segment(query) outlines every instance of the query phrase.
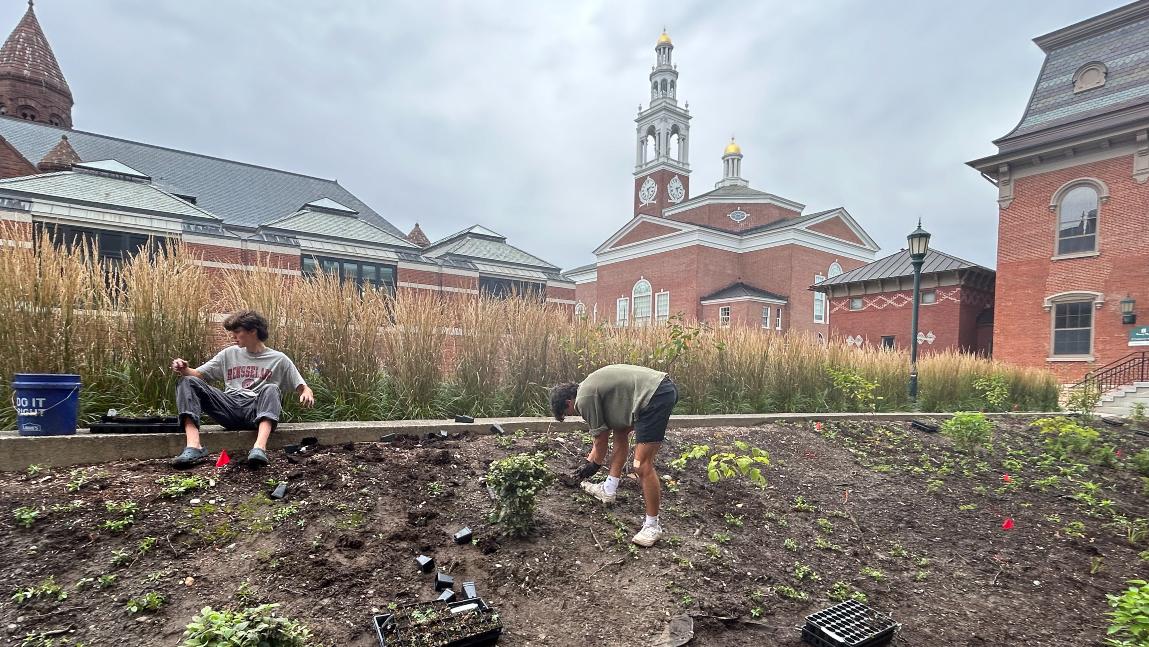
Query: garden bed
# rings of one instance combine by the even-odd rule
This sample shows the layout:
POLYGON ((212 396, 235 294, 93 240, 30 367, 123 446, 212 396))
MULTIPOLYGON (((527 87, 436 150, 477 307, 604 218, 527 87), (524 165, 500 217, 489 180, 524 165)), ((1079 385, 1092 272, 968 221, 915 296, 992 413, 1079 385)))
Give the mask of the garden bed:
POLYGON ((414 557, 425 553, 457 582, 472 581, 504 627, 499 645, 645 645, 653 643, 673 616, 692 614, 696 646, 799 645, 804 617, 851 597, 892 616, 911 645, 1101 645, 1108 625, 1105 594, 1123 591, 1125 579, 1147 573, 1144 484, 1130 460, 1149 440, 1125 428, 1100 425, 1087 464, 1055 459, 1027 419, 998 420, 992 452, 962 453, 944 435, 912 430, 907 422, 850 421, 672 431, 657 461, 664 480, 662 521, 668 536, 651 550, 630 544, 643 510, 637 481, 624 477, 618 503, 609 509, 559 482, 540 494, 536 532, 524 540, 501 539, 486 520, 492 502, 480 480, 491 460, 522 451, 547 451, 550 468, 562 472, 583 459, 589 437, 539 428, 529 433, 418 443, 412 440, 318 448, 294 465, 274 451, 270 468, 253 472, 239 464, 174 473, 163 461, 126 461, 79 469, 37 469, 0 475, 0 583, 0 630, 13 645, 30 634, 87 645, 177 645, 187 622, 203 607, 238 608, 280 602, 279 613, 308 625, 318 645, 378 645, 373 617, 436 598, 435 575, 420 573, 414 557), (765 490, 738 476, 710 483, 702 457, 673 470, 668 463, 702 444, 725 449, 737 439, 769 453, 765 490), (466 525, 473 530, 473 542, 457 544, 452 536, 466 525), (282 501, 267 497, 279 480, 290 484, 282 501))

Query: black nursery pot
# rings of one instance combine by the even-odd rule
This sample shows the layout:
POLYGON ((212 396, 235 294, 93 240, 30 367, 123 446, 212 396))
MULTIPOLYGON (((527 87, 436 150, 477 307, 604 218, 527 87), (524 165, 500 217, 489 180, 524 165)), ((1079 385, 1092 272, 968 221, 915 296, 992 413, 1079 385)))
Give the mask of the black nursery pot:
POLYGON ((435 567, 434 558, 422 555, 415 557, 420 571, 424 573, 429 573, 433 571, 435 567))
POLYGON ((456 544, 466 544, 471 542, 473 534, 471 528, 467 527, 464 527, 453 535, 454 540, 456 544))
POLYGON ((465 415, 460 414, 455 416, 455 423, 474 423, 475 419, 471 416, 465 415))
POLYGON ((436 574, 436 580, 435 587, 436 591, 440 591, 453 589, 454 585, 454 580, 452 576, 440 572, 436 574))
POLYGON ((394 613, 373 616, 373 623, 381 647, 397 647, 413 644, 421 644, 431 631, 437 630, 441 633, 433 643, 445 647, 488 647, 496 644, 502 632, 502 627, 496 613, 481 599, 445 603, 438 601, 417 604, 398 610, 394 613), (420 624, 411 622, 413 612, 434 615, 435 621, 420 624))

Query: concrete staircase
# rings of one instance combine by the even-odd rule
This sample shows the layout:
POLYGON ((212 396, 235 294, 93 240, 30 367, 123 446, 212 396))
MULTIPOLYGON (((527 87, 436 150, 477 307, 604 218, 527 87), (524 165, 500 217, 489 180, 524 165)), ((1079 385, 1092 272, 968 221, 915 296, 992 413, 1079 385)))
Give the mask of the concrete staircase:
POLYGON ((1132 411, 1134 404, 1139 403, 1145 407, 1145 415, 1149 415, 1149 382, 1136 382, 1132 384, 1116 388, 1102 395, 1094 413, 1128 417, 1132 411))

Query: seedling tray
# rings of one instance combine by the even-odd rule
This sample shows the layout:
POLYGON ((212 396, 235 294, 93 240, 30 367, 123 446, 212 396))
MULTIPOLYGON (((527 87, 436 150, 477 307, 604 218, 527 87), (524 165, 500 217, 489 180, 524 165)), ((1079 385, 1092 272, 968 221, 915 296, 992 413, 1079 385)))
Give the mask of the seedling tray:
POLYGON ((117 434, 130 433, 181 433, 182 429, 177 416, 163 417, 158 416, 150 417, 133 417, 111 416, 103 415, 100 422, 92 423, 90 427, 90 433, 113 433, 117 434))
POLYGON ((481 599, 445 603, 437 601, 411 604, 398 608, 394 613, 372 616, 375 628, 381 647, 405 647, 411 645, 431 647, 486 647, 496 644, 501 634, 502 626, 497 613, 481 599))
POLYGON ((888 616, 877 612, 868 606, 853 600, 847 600, 834 606, 806 617, 806 623, 801 634, 804 641, 816 647, 881 647, 889 644, 900 627, 888 616))

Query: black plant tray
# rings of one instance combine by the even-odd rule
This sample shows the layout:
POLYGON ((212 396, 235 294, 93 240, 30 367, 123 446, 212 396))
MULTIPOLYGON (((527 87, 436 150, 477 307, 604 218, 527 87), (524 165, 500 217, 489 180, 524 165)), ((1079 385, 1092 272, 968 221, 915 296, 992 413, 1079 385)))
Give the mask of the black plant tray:
POLYGON ((178 416, 163 417, 159 416, 135 418, 131 417, 113 416, 102 415, 101 422, 92 423, 90 427, 90 433, 175 433, 182 432, 178 416))
POLYGON ((890 617, 854 600, 847 600, 834 606, 806 617, 806 624, 801 632, 804 641, 816 647, 882 647, 890 643, 900 628, 890 617))
POLYGON ((396 647, 407 644, 403 639, 403 633, 408 632, 419 633, 420 642, 412 643, 432 647, 486 647, 496 645, 502 632, 502 627, 496 612, 492 609, 480 598, 446 603, 438 601, 412 604, 400 608, 393 613, 373 616, 373 622, 381 647, 396 647), (488 621, 487 628, 477 633, 455 637, 442 637, 437 640, 426 635, 427 631, 418 624, 412 622, 413 614, 435 614, 440 620, 428 623, 422 627, 457 625, 461 623, 451 621, 464 619, 466 615, 479 614, 489 621, 493 621, 493 627, 488 621), (451 611, 471 604, 477 605, 476 610, 460 612, 456 617, 451 611))

